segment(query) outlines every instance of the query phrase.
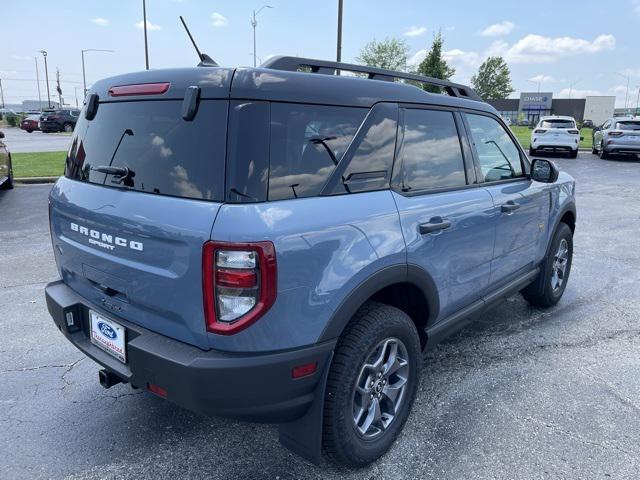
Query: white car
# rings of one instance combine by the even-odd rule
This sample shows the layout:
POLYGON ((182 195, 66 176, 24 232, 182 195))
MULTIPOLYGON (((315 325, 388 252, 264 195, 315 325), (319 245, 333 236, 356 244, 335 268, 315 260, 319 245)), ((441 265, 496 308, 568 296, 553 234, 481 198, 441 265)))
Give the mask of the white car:
POLYGON ((536 155, 542 151, 557 152, 565 152, 569 154, 570 158, 576 158, 578 153, 579 144, 582 139, 580 132, 573 117, 565 116, 546 116, 541 118, 531 134, 530 155, 536 155))

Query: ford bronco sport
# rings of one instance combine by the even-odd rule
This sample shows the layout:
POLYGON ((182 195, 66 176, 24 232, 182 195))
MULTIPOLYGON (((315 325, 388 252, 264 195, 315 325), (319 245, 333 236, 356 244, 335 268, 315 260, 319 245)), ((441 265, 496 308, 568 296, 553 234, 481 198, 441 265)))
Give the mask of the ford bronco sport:
POLYGON ((574 180, 546 159, 530 160, 497 113, 468 87, 434 79, 355 65, 279 56, 256 68, 205 67, 148 71, 98 81, 88 94, 67 155, 65 174, 50 191, 50 220, 53 248, 60 279, 46 286, 47 307, 60 331, 78 348, 102 366, 100 381, 105 388, 124 381, 199 413, 278 423, 281 443, 316 463, 323 451, 339 463, 362 467, 383 455, 404 427, 418 388, 423 352, 512 294, 521 292, 530 303, 546 308, 558 302, 566 287, 571 267, 575 219, 574 180), (425 92, 418 84, 439 88, 443 94, 425 92))

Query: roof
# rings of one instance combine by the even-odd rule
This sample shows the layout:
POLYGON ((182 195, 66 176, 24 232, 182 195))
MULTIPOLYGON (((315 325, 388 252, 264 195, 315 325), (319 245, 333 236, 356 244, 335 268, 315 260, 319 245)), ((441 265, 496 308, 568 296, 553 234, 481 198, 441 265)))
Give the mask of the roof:
POLYGON ((382 101, 389 102, 426 104, 474 109, 498 114, 496 110, 487 103, 469 99, 431 93, 410 84, 342 75, 338 76, 319 73, 311 73, 279 70, 267 68, 243 68, 196 67, 188 68, 141 71, 107 78, 96 82, 91 88, 90 93, 97 93, 101 101, 126 101, 150 99, 146 96, 109 97, 109 87, 145 83, 170 82, 170 88, 161 96, 166 99, 182 99, 186 88, 190 86, 200 86, 202 99, 219 99, 226 98, 309 103, 370 108, 374 104, 382 101))
POLYGON ((542 116, 540 117, 540 121, 547 120, 566 120, 575 121, 575 118, 571 116, 561 116, 554 115, 550 116, 542 116))

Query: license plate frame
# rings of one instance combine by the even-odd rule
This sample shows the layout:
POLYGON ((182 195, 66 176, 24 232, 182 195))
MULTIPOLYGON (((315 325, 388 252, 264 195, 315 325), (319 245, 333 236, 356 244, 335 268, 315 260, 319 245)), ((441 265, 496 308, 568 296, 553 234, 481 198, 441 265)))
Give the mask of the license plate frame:
POLYGON ((92 344, 121 362, 126 364, 127 360, 126 349, 126 328, 118 323, 93 310, 89 310, 90 322, 90 340, 92 344))

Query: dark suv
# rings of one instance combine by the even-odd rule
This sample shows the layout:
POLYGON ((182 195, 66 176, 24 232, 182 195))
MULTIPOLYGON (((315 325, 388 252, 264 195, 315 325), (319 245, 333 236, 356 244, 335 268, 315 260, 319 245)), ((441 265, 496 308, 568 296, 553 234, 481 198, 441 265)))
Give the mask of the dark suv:
POLYGON ((72 132, 79 117, 80 111, 76 109, 61 109, 49 112, 43 112, 40 117, 39 128, 43 133, 62 132, 72 132))
POLYGON ((105 388, 124 381, 196 412, 278 424, 282 443, 315 462, 323 448, 335 461, 362 467, 387 452, 409 416, 419 383, 424 351, 517 291, 535 306, 548 307, 558 303, 567 285, 571 265, 576 214, 573 179, 546 159, 530 161, 499 114, 466 86, 420 76, 353 65, 279 56, 256 68, 200 68, 145 71, 98 81, 89 92, 68 153, 65 172, 50 193, 50 217, 53 248, 60 278, 46 286, 47 306, 59 330, 78 348, 102 366, 99 379, 105 388), (445 95, 429 93, 415 84, 440 88, 445 95), (335 75, 350 70, 359 76, 335 75))

